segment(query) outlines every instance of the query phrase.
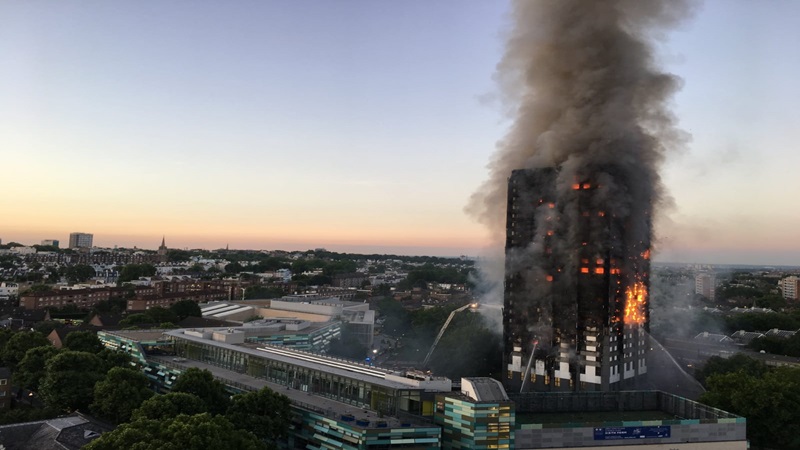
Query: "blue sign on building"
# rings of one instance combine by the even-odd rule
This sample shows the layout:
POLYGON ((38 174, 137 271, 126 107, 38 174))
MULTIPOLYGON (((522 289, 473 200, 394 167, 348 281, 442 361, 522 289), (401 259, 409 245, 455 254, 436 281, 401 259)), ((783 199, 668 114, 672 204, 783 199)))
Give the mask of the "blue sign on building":
POLYGON ((594 440, 607 440, 630 439, 659 438, 669 438, 671 434, 670 426, 641 426, 637 427, 616 427, 594 428, 594 440))

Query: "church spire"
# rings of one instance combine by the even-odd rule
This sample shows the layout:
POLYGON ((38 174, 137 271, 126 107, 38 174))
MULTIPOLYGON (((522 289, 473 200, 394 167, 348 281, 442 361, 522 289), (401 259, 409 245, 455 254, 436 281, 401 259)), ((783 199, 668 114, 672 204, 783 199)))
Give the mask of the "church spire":
POLYGON ((165 260, 168 252, 168 250, 165 244, 165 238, 163 235, 161 244, 158 249, 157 254, 161 256, 162 256, 162 260, 165 260))

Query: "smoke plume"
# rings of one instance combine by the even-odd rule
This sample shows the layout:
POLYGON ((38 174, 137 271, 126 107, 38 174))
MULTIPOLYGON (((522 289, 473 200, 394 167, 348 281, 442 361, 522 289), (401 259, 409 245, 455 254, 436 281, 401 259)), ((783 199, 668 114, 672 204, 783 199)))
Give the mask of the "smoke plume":
MULTIPOLYGON (((491 256, 478 261, 481 279, 491 286, 481 300, 483 304, 502 305, 503 273, 514 266, 534 267, 541 256, 542 228, 527 249, 517 249, 505 255, 505 269, 500 244, 505 238, 508 179, 514 169, 558 168, 554 198, 559 205, 555 220, 563 224, 574 223, 580 208, 568 206, 578 201, 573 187, 586 179, 601 187, 593 193, 590 208, 608 215, 625 233, 621 257, 629 267, 623 267, 623 273, 635 274, 650 266, 642 257, 650 257, 652 212, 667 201, 658 171, 666 155, 684 145, 688 136, 677 128, 675 119, 668 109, 670 98, 681 85, 679 78, 660 70, 654 47, 664 34, 688 16, 692 8, 689 0, 619 0, 597 1, 573 0, 513 0, 512 25, 508 33, 504 54, 497 67, 495 77, 512 124, 489 162, 489 178, 472 196, 466 210, 489 228, 496 245, 491 256)), ((565 255, 588 239, 566 229, 552 245, 555 252, 565 255)), ((590 245, 600 249, 609 245, 609 229, 597 229, 592 231, 590 245)), ((562 260, 564 272, 576 272, 578 260, 562 260)), ((527 280, 527 285, 541 285, 542 280, 527 280)), ((536 301, 537 293, 531 292, 530 301, 536 301)), ((542 278, 534 270, 527 275, 542 278)))
POLYGON ((675 119, 667 108, 669 99, 681 84, 678 78, 659 69, 654 50, 656 41, 688 15, 691 9, 689 2, 682 0, 619 0, 597 1, 573 0, 514 0, 512 11, 512 27, 508 35, 504 54, 497 67, 496 78, 506 107, 513 121, 508 133, 499 143, 489 165, 489 178, 472 196, 466 210, 490 229, 496 241, 501 242, 504 236, 507 181, 513 169, 560 167, 559 182, 561 186, 571 185, 575 179, 589 175, 606 183, 608 196, 614 201, 618 213, 624 217, 631 208, 650 211, 665 198, 657 170, 666 154, 685 143, 686 135, 676 128, 675 119))

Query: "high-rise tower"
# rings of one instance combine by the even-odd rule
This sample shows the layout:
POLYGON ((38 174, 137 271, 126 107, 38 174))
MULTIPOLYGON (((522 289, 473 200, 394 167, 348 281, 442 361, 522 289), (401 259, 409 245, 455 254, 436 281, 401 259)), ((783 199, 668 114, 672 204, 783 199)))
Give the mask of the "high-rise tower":
POLYGON ((508 193, 504 307, 504 383, 510 391, 546 390, 575 391, 616 390, 635 386, 647 370, 645 361, 649 312, 647 300, 649 266, 650 212, 626 209, 614 203, 614 190, 590 178, 564 180, 556 168, 514 170, 508 182, 508 193))
POLYGON ((93 234, 78 232, 74 232, 69 235, 69 249, 82 248, 91 248, 93 244, 93 234))

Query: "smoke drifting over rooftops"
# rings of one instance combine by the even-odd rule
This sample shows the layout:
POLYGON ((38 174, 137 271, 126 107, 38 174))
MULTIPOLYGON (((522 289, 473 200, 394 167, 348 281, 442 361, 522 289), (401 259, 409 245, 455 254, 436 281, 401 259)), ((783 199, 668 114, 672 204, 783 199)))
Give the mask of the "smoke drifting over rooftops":
POLYGON ((683 0, 620 0, 598 1, 572 0, 515 0, 512 9, 512 23, 503 57, 498 65, 496 77, 513 122, 506 136, 500 141, 489 165, 489 178, 470 199, 467 211, 488 226, 497 242, 504 238, 507 181, 513 169, 559 167, 558 187, 565 192, 578 180, 591 179, 603 184, 608 205, 597 205, 624 221, 631 210, 650 211, 664 202, 665 197, 658 170, 666 155, 686 142, 687 135, 676 128, 675 119, 668 109, 668 101, 681 84, 678 78, 660 70, 654 49, 656 40, 691 13, 691 3, 683 0))

